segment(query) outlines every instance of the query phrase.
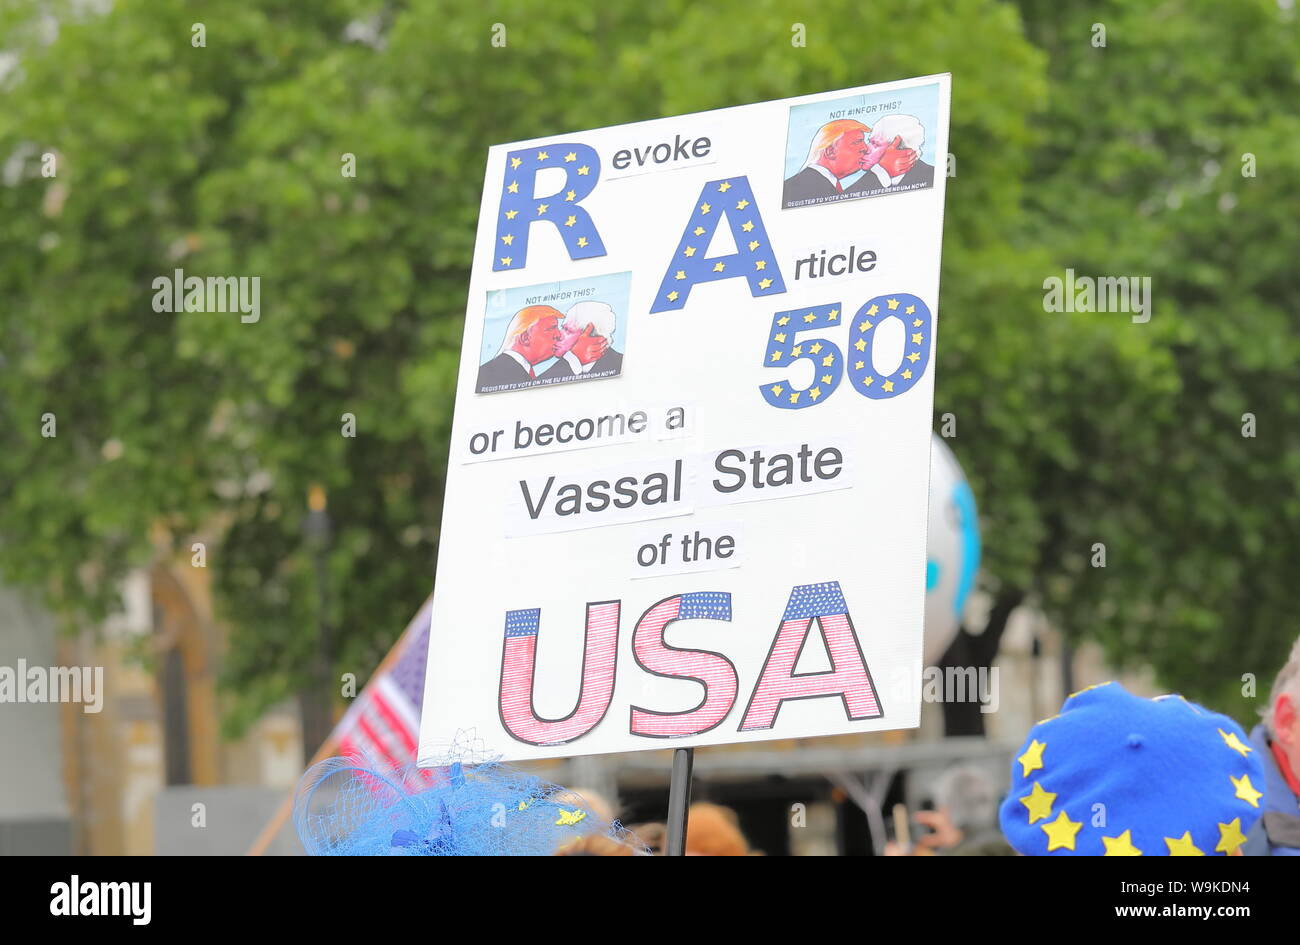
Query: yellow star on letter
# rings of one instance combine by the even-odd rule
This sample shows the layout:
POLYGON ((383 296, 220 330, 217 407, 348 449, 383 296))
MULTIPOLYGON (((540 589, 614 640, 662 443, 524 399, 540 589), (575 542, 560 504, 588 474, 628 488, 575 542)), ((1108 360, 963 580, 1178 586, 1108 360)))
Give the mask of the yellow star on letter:
POLYGON ((719 187, 719 191, 724 193, 732 187, 731 183, 727 181, 723 181, 719 187))
POLYGON ((1244 757, 1253 749, 1241 742, 1235 733, 1230 733, 1226 732, 1220 728, 1218 732, 1229 747, 1237 751, 1244 757))
POLYGON ((1259 807, 1258 799, 1264 795, 1258 791, 1251 785, 1248 774, 1244 774, 1240 780, 1229 776, 1236 789, 1235 793, 1237 797, 1249 803, 1255 808, 1259 807))
POLYGON ((911 337, 913 343, 919 344, 922 343, 923 337, 922 333, 914 333, 911 337))
POLYGON ((571 215, 567 217, 564 225, 570 227, 574 226, 576 222, 576 215, 571 215))
POLYGON ((725 270, 725 263, 720 261, 715 263, 712 271, 717 272, 721 272, 725 270))
POLYGON ((675 279, 680 280, 684 280, 687 276, 683 270, 678 270, 675 274, 675 279))
POLYGON ((1186 831, 1179 839, 1164 838, 1168 847, 1170 856, 1201 856, 1205 854, 1195 846, 1190 835, 1190 831, 1186 831))
POLYGON ((820 379, 822 383, 829 385, 832 381, 832 375, 823 375, 820 379))
POLYGON ((1051 852, 1057 849, 1064 849, 1075 850, 1075 843, 1077 834, 1083 823, 1070 821, 1065 811, 1061 811, 1055 821, 1041 825, 1041 829, 1045 832, 1049 840, 1047 850, 1051 852))
POLYGON ((577 173, 581 176, 588 176, 589 172, 589 167, 585 165, 578 168, 577 173))
POLYGON ((1241 830, 1240 817, 1226 824, 1218 824, 1221 836, 1215 851, 1231 855, 1236 849, 1246 842, 1246 837, 1241 830))
POLYGON ((512 169, 516 169, 522 164, 522 160, 516 156, 511 159, 511 165, 512 169))
POLYGON ((862 339, 858 339, 853 346, 860 352, 864 351, 866 346, 866 342, 862 339))
POLYGON ((1043 752, 1047 746, 1035 739, 1022 755, 1016 759, 1022 764, 1022 777, 1027 777, 1030 772, 1044 768, 1043 759, 1043 752))
POLYGON ((549 205, 544 203, 538 205, 537 209, 537 213, 540 215, 546 212, 549 206, 549 205))
POLYGON ((823 347, 821 343, 818 342, 811 345, 809 349, 811 353, 816 354, 820 353, 823 347))
POLYGON ((505 212, 505 215, 508 220, 512 220, 518 214, 518 210, 509 210, 505 212))
POLYGON ((759 247, 761 244, 760 242, 755 240, 756 241, 751 241, 747 244, 750 251, 752 251, 759 247))
POLYGON ((894 388, 893 381, 888 379, 883 382, 882 387, 884 391, 888 392, 892 392, 894 388))
POLYGON ((789 316, 784 316, 777 320, 777 325, 783 327, 789 324, 790 318, 789 316))
POLYGON ((769 278, 765 278, 759 282, 760 289, 766 289, 770 287, 773 281, 769 278))
POLYGON ((773 336, 775 340, 779 343, 784 343, 787 337, 785 333, 778 333, 773 336))
POLYGON ((804 322, 809 324, 813 323, 816 319, 816 315, 810 312, 803 317, 804 322))
POLYGON ((1058 795, 1056 793, 1048 792, 1036 781, 1030 794, 1020 798, 1020 802, 1027 808, 1030 824, 1048 818, 1051 814, 1052 804, 1058 795))
POLYGON ((863 382, 864 386, 870 387, 874 382, 874 377, 869 375, 864 378, 863 382))
POLYGON ((781 354, 781 350, 774 350, 771 354, 770 360, 774 362, 780 359, 781 354))
POLYGON ((513 234, 508 234, 501 237, 502 242, 507 245, 511 245, 513 241, 513 234))
POLYGON ((507 190, 510 193, 518 193, 518 183, 519 182, 515 181, 508 185, 507 190))
POLYGON ((770 390, 773 395, 778 397, 782 394, 784 389, 781 385, 777 384, 772 386, 770 390))
POLYGON ((576 152, 570 152, 564 156, 564 162, 572 162, 576 161, 576 152))
POLYGON ((839 316, 839 313, 837 309, 832 309, 828 314, 828 319, 832 321, 837 320, 839 316))
POLYGON ((502 257, 500 260, 502 265, 507 267, 511 265, 512 261, 512 257, 502 257))
POLYGON ((899 303, 897 299, 888 299, 887 304, 889 310, 897 310, 899 303))
POLYGON ((904 309, 904 313, 910 315, 914 313, 915 309, 915 305, 909 305, 904 309))
POLYGON ((698 226, 693 230, 693 234, 698 236, 703 235, 706 231, 702 226, 698 226))
POLYGON ((911 370, 907 369, 902 372, 901 378, 910 380, 913 375, 911 370))
POLYGON ((736 210, 744 210, 749 204, 749 200, 743 199, 738 201, 736 205, 736 210))
POLYGON ((919 352, 914 352, 906 356, 908 360, 914 363, 920 358, 919 352))
POLYGON ((859 360, 855 362, 854 367, 855 370, 859 370, 863 369, 865 365, 864 361, 859 360))
POLYGON ((537 155, 537 160, 541 161, 545 160, 549 158, 548 152, 544 151, 539 151, 537 155))
POLYGON ((821 396, 821 391, 819 387, 814 387, 809 390, 810 398, 815 401, 821 396))
POLYGON ((588 245, 588 241, 586 237, 579 237, 577 241, 577 246, 580 248, 584 248, 588 245))
POLYGON ((675 290, 668 293, 667 298, 670 302, 675 301, 678 297, 679 293, 675 290))
POLYGON ((711 206, 707 202, 700 205, 700 212, 703 214, 708 214, 711 210, 711 206))
MULTIPOLYGON (((821 360, 824 367, 831 367, 834 363, 834 354, 829 354, 821 360)), ((829 381, 824 382, 829 384, 829 381)))
POLYGON ((868 309, 866 315, 874 317, 878 312, 878 306, 874 304, 868 309))
POLYGON ((565 201, 573 201, 576 196, 576 191, 572 190, 568 190, 565 196, 565 201))
POLYGON ((742 224, 742 229, 744 232, 748 232, 753 231, 754 225, 750 220, 742 224))
POLYGON ((797 403, 801 392, 792 392, 789 397, 790 403, 797 403))
POLYGON ((695 253, 695 247, 687 246, 684 251, 684 256, 688 257, 692 257, 695 253))
POLYGON ((766 260, 759 260, 755 262, 755 268, 760 271, 765 269, 766 265, 766 260))
POLYGON ((1113 838, 1107 837, 1102 837, 1106 852, 1103 856, 1139 856, 1143 855, 1142 851, 1133 845, 1131 837, 1131 830, 1126 830, 1118 836, 1113 838))
POLYGON ((858 328, 859 332, 864 332, 872 328, 874 326, 868 321, 865 320, 859 324, 858 328))
POLYGON ((802 345, 795 345, 791 351, 791 357, 799 357, 803 352, 802 345))
POLYGON ((919 318, 913 320, 913 327, 919 327, 923 324, 923 320, 919 318))

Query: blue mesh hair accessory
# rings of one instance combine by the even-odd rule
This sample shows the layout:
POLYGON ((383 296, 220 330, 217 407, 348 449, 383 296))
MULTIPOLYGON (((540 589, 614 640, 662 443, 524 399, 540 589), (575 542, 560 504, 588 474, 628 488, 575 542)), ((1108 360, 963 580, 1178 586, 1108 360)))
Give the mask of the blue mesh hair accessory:
POLYGON ((550 855, 569 845, 597 836, 627 847, 633 855, 650 852, 617 822, 604 821, 576 793, 494 760, 472 762, 473 753, 454 745, 445 767, 384 770, 382 766, 354 757, 330 758, 311 767, 300 780, 294 804, 294 824, 308 855, 349 856, 382 855, 427 856, 550 855))

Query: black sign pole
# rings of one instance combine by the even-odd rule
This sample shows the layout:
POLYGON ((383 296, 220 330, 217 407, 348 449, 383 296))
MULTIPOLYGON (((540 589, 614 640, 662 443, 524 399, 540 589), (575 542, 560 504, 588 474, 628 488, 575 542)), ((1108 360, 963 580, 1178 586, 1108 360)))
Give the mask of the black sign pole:
POLYGON ((683 856, 685 851, 688 812, 692 784, 693 748, 678 748, 674 752, 670 786, 667 827, 666 856, 683 856))

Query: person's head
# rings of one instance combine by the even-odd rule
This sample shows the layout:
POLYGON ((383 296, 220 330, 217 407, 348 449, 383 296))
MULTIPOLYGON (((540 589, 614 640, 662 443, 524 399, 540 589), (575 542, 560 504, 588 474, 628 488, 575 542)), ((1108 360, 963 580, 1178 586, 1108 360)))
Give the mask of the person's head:
POLYGON ((1265 724, 1271 740, 1280 745, 1293 771, 1300 772, 1300 638, 1293 646, 1288 660, 1277 675, 1270 694, 1270 703, 1265 715, 1265 724))
POLYGON ((945 810, 952 825, 964 834, 973 834, 992 829, 997 825, 999 792, 991 778, 983 770, 967 765, 959 765, 945 771, 936 783, 933 791, 935 803, 941 810, 945 810))
POLYGON ((1035 725, 1011 764, 1011 789, 1000 809, 1000 824, 1005 838, 1024 855, 1236 855, 1262 812, 1264 770, 1259 751, 1251 747, 1243 730, 1234 720, 1174 695, 1145 699, 1131 694, 1115 681, 1087 688, 1070 696, 1058 714, 1035 725))
POLYGON ((870 134, 869 143, 872 148, 886 148, 880 159, 881 167, 893 177, 904 173, 919 156, 925 141, 924 125, 912 115, 887 115, 879 119, 870 134))
POLYGON ((561 337, 555 348, 558 357, 571 350, 585 364, 597 359, 613 342, 618 318, 613 308, 606 303, 595 301, 577 302, 568 312, 561 327, 561 337))
POLYGON ((703 856, 744 856, 749 854, 749 847, 739 826, 738 818, 731 809, 718 805, 700 802, 691 805, 688 812, 686 844, 685 854, 703 856))
POLYGON ((531 364, 537 364, 555 355, 555 349, 560 337, 559 324, 564 315, 549 305, 532 305, 521 309, 515 314, 507 328, 501 351, 515 350, 531 364))
POLYGON ((861 122, 851 119, 837 119, 822 125, 813 139, 805 166, 821 165, 837 178, 846 177, 860 170, 863 157, 866 151, 866 135, 872 130, 861 122))

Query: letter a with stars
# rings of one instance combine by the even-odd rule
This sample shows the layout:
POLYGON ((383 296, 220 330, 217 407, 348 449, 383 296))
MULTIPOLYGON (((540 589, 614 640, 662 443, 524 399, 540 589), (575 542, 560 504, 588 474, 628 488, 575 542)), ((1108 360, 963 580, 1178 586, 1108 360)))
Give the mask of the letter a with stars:
POLYGON ((599 178, 600 162, 596 151, 588 145, 573 143, 515 150, 507 153, 493 252, 492 271, 519 270, 526 266, 529 234, 533 223, 543 221, 556 227, 572 260, 604 256, 606 250, 590 214, 577 204, 592 193, 599 178), (559 191, 545 196, 534 196, 537 172, 544 168, 558 168, 565 173, 565 181, 559 191))
POLYGON ((650 313, 678 310, 684 307, 691 290, 697 283, 740 277, 746 278, 753 297, 778 295, 786 292, 783 278, 746 176, 707 182, 695 203, 681 239, 670 260, 650 313), (705 253, 719 224, 725 217, 738 251, 729 255, 706 258, 705 253))

